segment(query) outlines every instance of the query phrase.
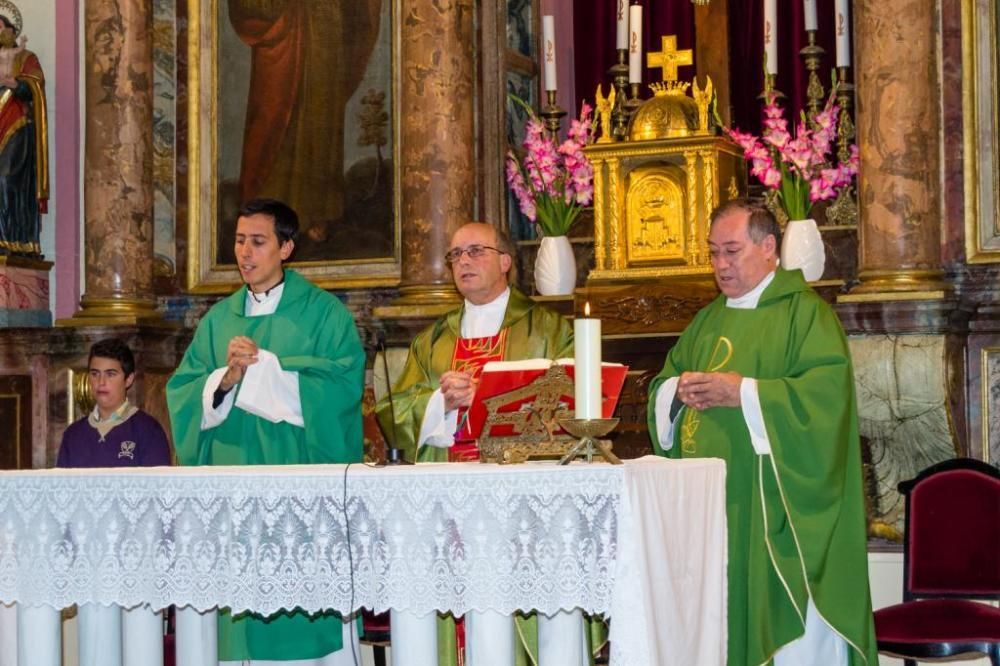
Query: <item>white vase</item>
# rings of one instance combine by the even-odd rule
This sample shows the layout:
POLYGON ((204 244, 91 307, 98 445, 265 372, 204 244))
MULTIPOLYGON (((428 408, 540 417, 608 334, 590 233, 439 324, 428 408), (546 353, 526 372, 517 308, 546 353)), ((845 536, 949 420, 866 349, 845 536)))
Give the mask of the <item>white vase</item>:
POLYGON ((575 257, 568 237, 564 236, 542 237, 535 263, 534 272, 535 285, 539 294, 546 296, 572 294, 576 283, 576 266, 575 257))
POLYGON ((780 257, 782 266, 787 269, 801 269, 806 281, 812 282, 821 278, 823 274, 825 265, 825 251, 823 241, 815 220, 811 219, 788 221, 784 231, 780 257))

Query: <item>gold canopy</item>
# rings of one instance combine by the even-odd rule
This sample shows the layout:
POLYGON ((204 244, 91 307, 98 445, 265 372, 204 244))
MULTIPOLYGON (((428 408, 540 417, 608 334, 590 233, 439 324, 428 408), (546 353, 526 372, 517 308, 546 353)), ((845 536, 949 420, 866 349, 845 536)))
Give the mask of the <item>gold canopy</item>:
POLYGON ((693 98, 685 94, 690 83, 672 83, 667 85, 653 84, 654 96, 646 101, 637 109, 630 125, 629 140, 634 141, 642 141, 664 139, 686 138, 698 134, 702 134, 699 119, 699 106, 693 98))

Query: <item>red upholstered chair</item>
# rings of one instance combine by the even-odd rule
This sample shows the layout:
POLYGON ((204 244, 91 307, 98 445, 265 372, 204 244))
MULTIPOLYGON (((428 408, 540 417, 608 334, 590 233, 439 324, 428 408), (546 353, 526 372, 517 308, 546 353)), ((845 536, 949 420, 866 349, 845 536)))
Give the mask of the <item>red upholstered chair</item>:
POLYGON ((904 658, 907 666, 913 666, 919 659, 939 659, 974 653, 987 655, 994 666, 1000 666, 1000 608, 973 600, 1000 600, 1000 470, 974 459, 953 459, 929 467, 912 480, 900 483, 899 490, 906 498, 903 586, 903 602, 874 612, 874 619, 879 651, 904 658))
POLYGON ((385 649, 390 646, 391 641, 390 624, 390 615, 388 611, 377 615, 368 609, 362 609, 362 620, 363 632, 360 638, 360 643, 371 645, 373 649, 375 666, 386 666, 386 656, 385 649))

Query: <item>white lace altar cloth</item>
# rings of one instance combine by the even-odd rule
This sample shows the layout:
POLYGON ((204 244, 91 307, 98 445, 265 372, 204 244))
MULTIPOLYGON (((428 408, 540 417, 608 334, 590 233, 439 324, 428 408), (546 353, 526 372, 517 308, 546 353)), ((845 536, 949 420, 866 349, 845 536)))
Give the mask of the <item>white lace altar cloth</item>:
MULTIPOLYGON (((685 589, 656 590, 663 562, 644 548, 643 531, 661 532, 657 516, 677 514, 679 500, 715 509, 715 533, 720 519, 725 551, 724 466, 721 461, 671 461, 649 457, 620 466, 574 464, 564 468, 545 463, 503 466, 474 463, 375 468, 360 465, 284 466, 8 471, 0 474, 0 601, 60 608, 87 602, 159 608, 172 604, 204 610, 220 607, 270 614, 283 608, 334 609, 346 614, 363 606, 379 612, 392 608, 411 612, 493 610, 505 613, 532 609, 547 613, 574 608, 611 615, 614 664, 710 663, 714 661, 656 661, 656 634, 674 634, 663 620, 684 621, 685 633, 708 617, 710 643, 725 635, 725 598, 717 599, 718 580, 725 581, 725 558, 689 554, 679 574, 685 589), (665 493, 643 512, 628 508, 661 492, 665 493), (697 599, 703 578, 710 581, 708 599, 697 599), (639 479, 639 492, 630 502, 627 495, 639 479)), ((681 521, 686 531, 669 535, 683 547, 703 540, 703 520, 681 521)), ((661 533, 648 542, 659 545, 661 533)))

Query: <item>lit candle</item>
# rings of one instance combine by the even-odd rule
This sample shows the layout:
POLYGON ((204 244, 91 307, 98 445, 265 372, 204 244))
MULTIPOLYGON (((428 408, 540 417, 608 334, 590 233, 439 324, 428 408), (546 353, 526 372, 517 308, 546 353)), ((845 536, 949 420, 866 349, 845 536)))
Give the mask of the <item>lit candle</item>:
POLYGON ((851 67, 850 39, 850 17, 848 9, 848 0, 836 0, 835 9, 836 60, 837 67, 851 67))
POLYGON ((766 70, 769 74, 776 75, 778 71, 777 66, 778 55, 777 44, 777 0, 765 0, 764 7, 764 50, 766 58, 766 70))
POLYGON ((627 0, 616 0, 617 5, 616 24, 617 31, 616 34, 616 48, 620 50, 624 50, 628 48, 628 27, 629 21, 627 0))
POLYGON ((805 31, 815 31, 818 29, 817 6, 816 0, 803 0, 804 15, 805 31))
POLYGON ((575 353, 574 357, 575 389, 575 419, 602 419, 601 382, 601 321, 597 318, 590 318, 590 307, 588 302, 585 307, 584 317, 574 319, 574 339, 575 353))
POLYGON ((554 41, 554 17, 551 15, 547 15, 542 18, 543 29, 544 57, 545 90, 552 91, 557 90, 556 64, 556 59, 554 41))
POLYGON ((629 8, 629 83, 642 83, 642 5, 631 5, 629 8))

